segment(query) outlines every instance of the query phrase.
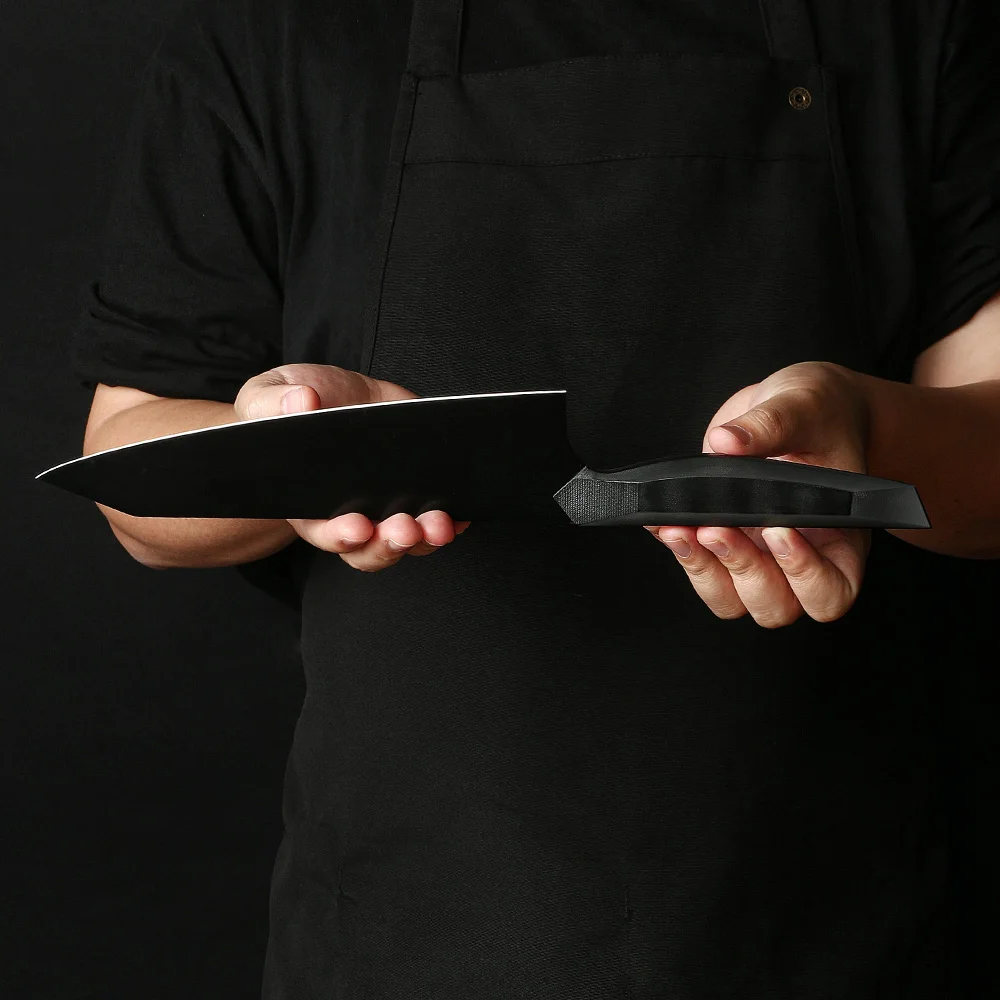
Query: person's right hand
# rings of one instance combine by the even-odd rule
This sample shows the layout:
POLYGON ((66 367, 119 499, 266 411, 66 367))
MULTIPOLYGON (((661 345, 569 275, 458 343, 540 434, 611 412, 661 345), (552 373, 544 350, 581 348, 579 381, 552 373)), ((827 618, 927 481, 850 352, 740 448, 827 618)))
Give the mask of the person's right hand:
MULTIPOLYGON (((449 543, 468 526, 469 522, 454 522, 445 511, 433 510, 415 517, 401 512, 375 524, 361 513, 351 513, 325 520, 287 519, 300 538, 321 549, 338 555, 353 568, 371 572, 393 565, 405 555, 426 555, 449 543)), ((254 376, 243 385, 234 404, 237 418, 246 420, 331 407, 416 398, 416 394, 398 385, 334 366, 311 364, 286 364, 254 376)))

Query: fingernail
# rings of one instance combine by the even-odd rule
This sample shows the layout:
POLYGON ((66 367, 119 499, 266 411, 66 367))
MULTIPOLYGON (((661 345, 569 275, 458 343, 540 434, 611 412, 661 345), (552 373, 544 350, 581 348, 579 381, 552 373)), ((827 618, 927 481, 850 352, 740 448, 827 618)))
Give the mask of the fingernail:
POLYGON ((719 557, 724 558, 729 555, 729 550, 725 543, 718 539, 714 539, 702 543, 707 548, 719 557))
POLYGON ((354 549, 366 543, 367 539, 344 538, 341 540, 342 544, 350 549, 354 549))
POLYGON ((782 532, 770 529, 765 529, 761 534, 770 551, 777 557, 783 557, 789 554, 790 548, 786 538, 782 532))
POLYGON ((723 424, 722 427, 732 434, 738 440, 740 444, 745 446, 750 444, 752 440, 752 436, 748 430, 740 425, 734 424, 723 424))
POLYGON ((690 556, 691 552, 691 548, 689 544, 683 537, 674 536, 662 537, 661 535, 661 540, 666 544, 668 548, 680 558, 686 558, 690 556))
POLYGON ((301 388, 296 388, 283 395, 280 401, 280 409, 282 413, 294 413, 303 411, 305 406, 304 399, 304 390, 301 388))
POLYGON ((411 547, 413 543, 405 544, 390 538, 387 543, 389 547, 395 551, 403 551, 411 547))

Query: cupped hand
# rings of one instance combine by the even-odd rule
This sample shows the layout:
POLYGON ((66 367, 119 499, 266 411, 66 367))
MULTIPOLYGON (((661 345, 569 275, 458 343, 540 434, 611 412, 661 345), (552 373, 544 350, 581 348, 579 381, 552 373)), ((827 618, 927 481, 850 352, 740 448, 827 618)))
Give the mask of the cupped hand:
MULTIPOLYGON (((416 516, 400 513, 376 523, 360 513, 350 513, 329 519, 287 519, 299 537, 320 549, 339 555, 349 566, 369 573, 393 565, 406 555, 424 556, 448 544, 468 527, 469 522, 454 522, 445 511, 433 510, 416 516)), ((282 365, 249 379, 240 390, 234 405, 238 419, 248 420, 331 407, 417 398, 416 394, 399 385, 334 366, 311 364, 282 365)))
MULTIPOLYGON (((757 623, 769 629, 788 625, 805 615, 823 623, 843 617, 859 594, 871 540, 870 531, 861 529, 646 526, 673 551, 698 595, 715 615, 726 620, 750 614, 757 623)), ((806 362, 784 368, 759 383, 745 387, 728 399, 711 420, 703 441, 703 452, 764 457, 866 473, 869 408, 861 381, 851 370, 824 362, 806 362)))

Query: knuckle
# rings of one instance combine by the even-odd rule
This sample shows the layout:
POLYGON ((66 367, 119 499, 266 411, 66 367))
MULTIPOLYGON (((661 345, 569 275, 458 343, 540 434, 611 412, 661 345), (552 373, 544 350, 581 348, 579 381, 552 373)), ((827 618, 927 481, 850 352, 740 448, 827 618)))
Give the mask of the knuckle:
POLYGON ((807 587, 819 584, 823 576, 823 569, 809 560, 797 560, 791 555, 782 561, 782 569, 786 577, 795 581, 799 585, 807 587))
POLYGON ((830 399, 829 379, 812 380, 808 385, 803 385, 792 391, 802 405, 807 407, 820 408, 830 399))
POLYGON ((268 415, 265 411, 263 400, 259 394, 252 394, 245 400, 244 407, 244 412, 247 419, 256 419, 268 415))
POLYGON ((710 605, 710 608, 717 617, 724 620, 734 620, 744 617, 749 613, 747 608, 741 605, 726 604, 714 606, 710 605))
POLYGON ((758 565, 753 560, 742 557, 730 560, 725 563, 726 567, 731 574, 743 581, 751 582, 757 579, 761 573, 758 565))
POLYGON ((266 380, 263 384, 273 386, 299 383, 302 376, 309 367, 302 364, 290 363, 277 366, 264 373, 259 377, 266 380))
POLYGON ((754 620, 759 626, 767 630, 775 630, 791 623, 781 618, 766 616, 759 616, 755 615, 754 620))
POLYGON ((282 385, 291 384, 294 380, 289 370, 291 366, 278 366, 260 373, 247 381, 243 389, 259 389, 282 385))
POLYGON ((757 408, 754 418, 765 436, 782 440, 786 431, 786 422, 780 411, 770 406, 764 405, 757 408))
POLYGON ((754 618, 758 625, 769 630, 773 630, 791 625, 801 617, 803 612, 800 606, 797 610, 793 610, 771 611, 755 614, 754 618))
POLYGON ((850 608, 850 603, 838 603, 810 609, 808 613, 811 618, 820 623, 828 623, 836 620, 842 617, 850 608))
POLYGON ((682 564, 689 575, 695 580, 704 581, 713 579, 716 571, 711 561, 692 556, 689 560, 683 562, 682 564))

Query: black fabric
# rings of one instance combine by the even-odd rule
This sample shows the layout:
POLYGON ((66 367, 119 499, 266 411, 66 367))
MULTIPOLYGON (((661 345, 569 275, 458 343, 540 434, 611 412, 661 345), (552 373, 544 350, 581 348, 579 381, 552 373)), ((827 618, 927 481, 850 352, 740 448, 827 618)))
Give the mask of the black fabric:
MULTIPOLYGON (((995 180, 1000 119, 989 107, 994 68, 987 2, 817 4, 696 2, 440 3, 410 67, 436 77, 460 68, 468 86, 406 74, 408 2, 188 2, 159 52, 127 152, 109 238, 111 262, 91 287, 74 353, 79 376, 169 395, 223 397, 274 357, 358 367, 422 393, 568 387, 570 435, 588 465, 627 464, 636 455, 688 452, 727 393, 792 361, 818 357, 904 378, 917 351, 957 326, 1000 285, 1000 207, 995 180), (681 112, 716 109, 727 129, 678 131, 679 156, 667 120, 644 156, 633 140, 655 124, 619 69, 628 63, 681 112), (804 80, 812 101, 801 112, 789 104, 789 83, 804 80)), ((306 699, 287 768, 286 833, 274 875, 267 1000, 540 997, 953 999, 967 970, 956 932, 951 790, 955 699, 943 696, 947 642, 935 613, 934 558, 877 532, 860 601, 842 621, 766 631, 748 619, 721 623, 702 606, 664 548, 643 531, 480 523, 431 559, 407 559, 383 574, 357 574, 336 557, 299 547, 306 699)))
MULTIPOLYGON (((910 998, 944 996, 953 977, 943 831, 926 807, 937 782, 925 771, 910 799, 912 770, 935 766, 921 728, 930 693, 917 668, 907 715, 889 728, 879 694, 852 708, 851 725, 865 752, 832 753, 830 693, 814 683, 857 660, 863 610, 834 630, 806 621, 778 642, 762 628, 724 634, 720 622, 683 629, 687 581, 664 573, 663 548, 642 531, 586 533, 557 524, 525 528, 478 523, 437 561, 356 583, 337 557, 313 554, 304 594, 303 653, 311 697, 289 765, 288 825, 275 887, 266 997, 531 996, 587 998, 874 997, 904 988, 910 998), (892 817, 922 830, 911 850, 882 842, 892 817), (765 671, 782 664, 764 685, 731 682, 717 671, 765 671), (902 754, 903 774, 873 781, 870 761, 879 769, 902 754), (930 942, 919 955, 895 951, 895 938, 930 942), (391 637, 371 616, 392 615, 391 637), (333 625, 322 609, 350 610, 333 625)), ((403 79, 365 315, 364 370, 427 394, 537 387, 541 378, 567 388, 567 426, 579 456, 591 467, 618 467, 638 455, 679 453, 697 443, 719 399, 782 365, 816 356, 863 368, 874 363, 855 307, 856 248, 846 238, 835 83, 807 64, 688 53, 587 58, 445 80, 403 79), (671 145, 670 107, 692 105, 708 116, 721 103, 715 129, 688 129, 680 150, 671 145), (812 85, 810 107, 801 113, 788 100, 796 81, 812 85), (419 155, 441 138, 464 157, 419 155), (660 103, 668 123, 652 129, 647 109, 660 103), (484 142, 519 152, 498 158, 484 142)), ((453 64, 443 43, 456 34, 444 16, 420 19, 412 51, 432 74, 453 64)), ((786 37, 803 39, 792 4, 782 4, 786 37)), ((458 16, 455 0, 427 4, 458 16)))
POLYGON ((99 276, 86 284, 82 322, 73 341, 74 363, 89 383, 125 384, 159 395, 232 401, 246 378, 281 362, 282 289, 277 241, 278 221, 267 187, 261 154, 247 138, 255 126, 240 101, 210 40, 188 28, 185 39, 167 39, 140 82, 140 99, 121 161, 108 226, 107 255, 99 276))
MULTIPOLYGON (((410 16, 408 0, 185 0, 147 73, 130 138, 122 153, 117 199, 108 222, 107 253, 85 288, 72 354, 81 381, 125 384, 161 395, 233 399, 241 381, 280 359, 359 366, 365 266, 374 230, 410 16)), ((868 298, 864 311, 885 373, 906 379, 915 353, 965 322, 1000 284, 1000 195, 995 164, 1000 161, 1000 117, 995 113, 1000 63, 994 57, 998 5, 989 0, 925 0, 915 4, 845 0, 812 4, 821 61, 837 73, 846 156, 868 298)), ((767 52, 757 0, 709 0, 620 4, 613 0, 499 4, 467 2, 464 23, 463 72, 485 72, 580 56, 675 49, 750 55, 767 52)))
POLYGON ((583 58, 490 73, 424 81, 406 152, 406 163, 478 163, 545 166, 635 158, 697 156, 744 157, 758 159, 828 159, 826 117, 816 114, 774 122, 772 114, 774 93, 802 86, 818 91, 824 86, 820 69, 800 62, 763 62, 758 59, 690 55, 680 60, 653 53, 630 57, 583 58), (560 96, 557 102, 537 102, 534 92, 541 73, 560 96), (663 93, 655 83, 667 72, 673 85, 663 93), (762 76, 770 86, 760 86, 762 76))
POLYGON ((948 998, 960 996, 949 934, 947 822, 937 749, 943 712, 919 621, 931 611, 902 574, 922 569, 890 536, 878 535, 866 585, 873 597, 828 629, 807 621, 768 634, 750 620, 717 624, 643 530, 595 529, 584 547, 570 534, 479 524, 462 535, 471 544, 439 553, 440 561, 403 560, 393 577, 354 573, 335 560, 317 559, 306 598, 304 649, 309 688, 287 784, 286 837, 276 872, 270 997, 613 997, 948 998), (401 602, 386 609, 387 589, 401 602))

